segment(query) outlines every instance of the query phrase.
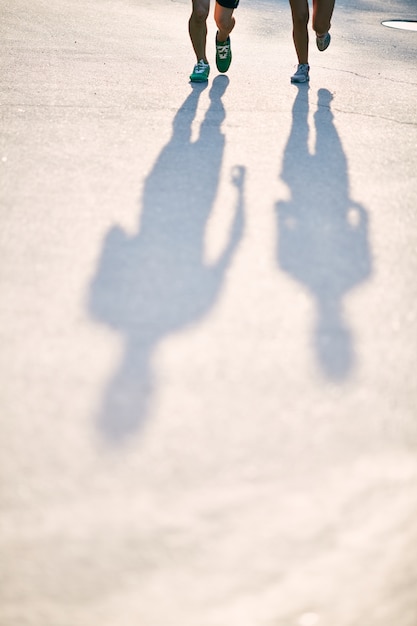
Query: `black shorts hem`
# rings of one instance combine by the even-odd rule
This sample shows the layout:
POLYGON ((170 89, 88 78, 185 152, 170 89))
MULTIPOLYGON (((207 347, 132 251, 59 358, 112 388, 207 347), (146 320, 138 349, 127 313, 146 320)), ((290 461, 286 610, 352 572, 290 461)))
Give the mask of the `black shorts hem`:
POLYGON ((239 0, 216 0, 219 5, 225 8, 234 9, 236 9, 239 3, 239 0))

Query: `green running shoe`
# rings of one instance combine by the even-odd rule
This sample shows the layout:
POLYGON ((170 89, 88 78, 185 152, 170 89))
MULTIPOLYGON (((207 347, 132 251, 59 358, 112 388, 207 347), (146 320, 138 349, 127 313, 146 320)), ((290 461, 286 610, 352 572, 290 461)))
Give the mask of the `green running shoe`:
POLYGON ((219 72, 224 73, 229 69, 232 59, 232 53, 231 48, 230 35, 225 42, 219 42, 217 39, 217 33, 216 35, 215 43, 216 47, 216 65, 219 72))
POLYGON ((210 67, 208 63, 201 59, 194 67, 193 71, 189 78, 191 82, 207 82, 209 75, 210 71, 210 67))

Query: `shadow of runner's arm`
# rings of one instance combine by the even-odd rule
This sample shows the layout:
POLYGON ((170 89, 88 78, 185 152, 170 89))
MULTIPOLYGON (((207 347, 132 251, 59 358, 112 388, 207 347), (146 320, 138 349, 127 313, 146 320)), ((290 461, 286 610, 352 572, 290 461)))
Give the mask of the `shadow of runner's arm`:
POLYGON ((349 230, 349 245, 348 250, 350 258, 355 260, 356 272, 353 272, 356 285, 368 278, 372 272, 372 257, 369 242, 369 220, 368 213, 362 205, 350 200, 347 208, 346 219, 349 230))
POLYGON ((235 251, 243 236, 244 224, 244 186, 246 170, 244 166, 236 166, 232 168, 231 177, 232 182, 237 189, 237 195, 236 210, 230 232, 229 240, 224 250, 216 263, 211 267, 214 271, 223 274, 227 268, 235 251))
POLYGON ((95 274, 90 285, 88 301, 88 309, 91 316, 100 322, 113 327, 123 327, 122 311, 129 294, 126 279, 130 257, 129 252, 132 246, 132 241, 120 226, 115 226, 110 229, 105 238, 95 274))

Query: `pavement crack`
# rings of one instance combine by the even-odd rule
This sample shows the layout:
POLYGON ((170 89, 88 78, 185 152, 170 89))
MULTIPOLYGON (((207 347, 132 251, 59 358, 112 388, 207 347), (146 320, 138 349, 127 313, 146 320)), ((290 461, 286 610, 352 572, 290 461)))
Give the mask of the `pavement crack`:
POLYGON ((382 76, 379 72, 377 76, 369 76, 358 73, 351 70, 342 69, 338 68, 338 69, 322 66, 319 66, 323 69, 327 71, 334 71, 341 72, 353 75, 357 77, 362 78, 369 80, 382 80, 398 84, 404 84, 408 86, 417 86, 417 83, 398 79, 384 76, 382 76))
POLYGON ((412 121, 400 120, 386 116, 375 114, 363 112, 355 111, 350 111, 342 109, 336 107, 332 107, 332 110, 336 112, 351 115, 357 115, 363 117, 378 119, 386 121, 395 123, 400 125, 407 126, 417 127, 417 123, 412 121))

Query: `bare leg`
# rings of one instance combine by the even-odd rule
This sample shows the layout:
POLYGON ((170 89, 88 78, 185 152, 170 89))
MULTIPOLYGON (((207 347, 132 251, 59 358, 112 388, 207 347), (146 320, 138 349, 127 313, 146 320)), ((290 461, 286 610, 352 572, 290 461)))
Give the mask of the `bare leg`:
POLYGON ((331 24, 331 18, 334 10, 335 0, 313 0, 313 29, 318 36, 322 36, 330 30, 331 24))
POLYGON ((299 64, 308 64, 308 45, 309 41, 308 32, 309 11, 308 0, 289 0, 292 14, 293 30, 293 39, 299 64))
POLYGON ((225 42, 233 29, 235 25, 235 19, 233 16, 233 9, 224 8, 216 2, 215 6, 215 10, 214 17, 218 30, 217 37, 217 41, 221 42, 225 42))
POLYGON ((209 12, 210 4, 210 0, 192 0, 192 13, 189 20, 189 34, 197 60, 198 61, 202 59, 207 63, 206 49, 207 29, 207 19, 209 12))

